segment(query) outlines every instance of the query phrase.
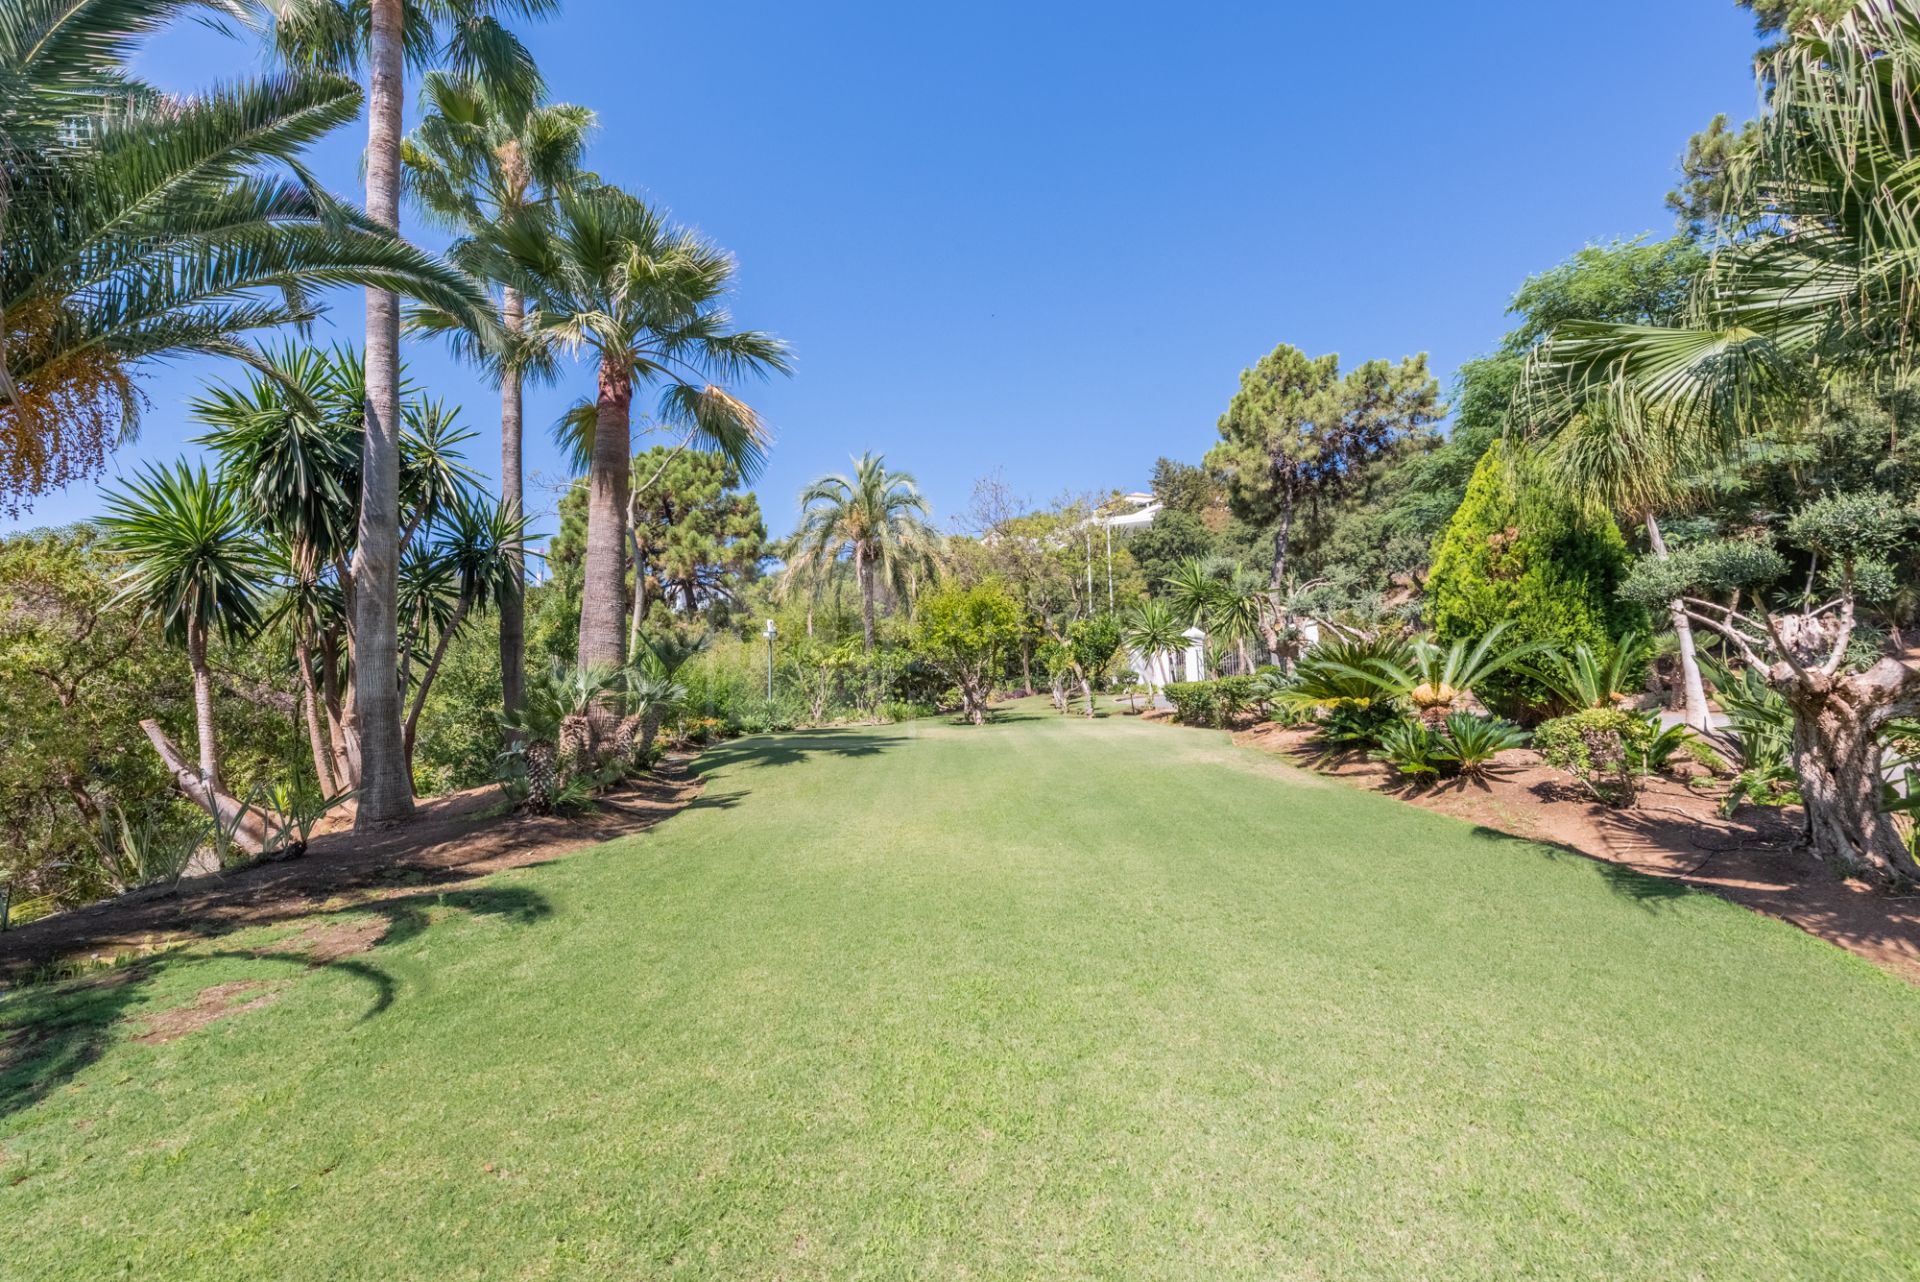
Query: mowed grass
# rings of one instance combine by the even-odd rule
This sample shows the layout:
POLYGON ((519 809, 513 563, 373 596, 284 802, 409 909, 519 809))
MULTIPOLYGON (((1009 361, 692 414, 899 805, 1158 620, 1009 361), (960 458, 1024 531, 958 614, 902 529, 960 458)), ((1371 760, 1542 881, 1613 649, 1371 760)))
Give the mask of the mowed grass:
POLYGON ((1920 1271, 1920 993, 1780 923, 1299 773, 1212 733, 1022 713, 984 730, 935 723, 745 740, 709 752, 702 803, 649 833, 444 896, 426 892, 381 910, 394 926, 374 950, 318 968, 255 952, 287 927, 218 940, 115 983, 28 990, 1 1003, 19 1063, 0 1083, 0 1277, 25 1279, 960 1278, 1691 1279, 1910 1278, 1920 1271), (158 1045, 133 1038, 213 984, 268 980, 273 1002, 158 1045))

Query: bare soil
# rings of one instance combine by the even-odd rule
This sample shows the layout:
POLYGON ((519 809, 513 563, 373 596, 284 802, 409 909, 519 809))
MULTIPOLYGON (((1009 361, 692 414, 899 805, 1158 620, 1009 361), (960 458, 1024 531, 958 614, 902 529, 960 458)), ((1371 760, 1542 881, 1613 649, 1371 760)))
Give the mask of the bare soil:
MULTIPOLYGON (((701 786, 683 758, 666 761, 657 774, 634 780, 598 799, 595 809, 575 816, 506 814, 498 788, 479 788, 422 801, 412 821, 372 833, 356 833, 344 824, 315 836, 301 858, 259 863, 181 882, 165 890, 144 890, 54 916, 0 934, 0 983, 18 982, 39 968, 58 962, 147 951, 243 929, 471 881, 505 869, 535 864, 650 827, 693 801, 701 786)), ((390 923, 379 920, 311 925, 269 948, 304 955, 316 966, 376 945, 390 923)))
POLYGON ((271 1003, 277 995, 264 981, 235 981, 204 988, 191 1004, 160 1012, 148 1018, 146 1030, 133 1039, 141 1044, 161 1044, 175 1040, 221 1019, 261 1008, 271 1003), (243 1001, 235 1000, 255 991, 259 994, 243 1001))
POLYGON ((1236 742, 1282 755, 1303 766, 1504 833, 1547 843, 1607 864, 1704 890, 1783 921, 1857 954, 1912 983, 1920 984, 1920 895, 1882 895, 1858 880, 1844 879, 1809 853, 1802 841, 1803 812, 1797 807, 1744 806, 1729 819, 1718 815, 1721 787, 1694 788, 1682 779, 1652 778, 1633 808, 1622 810, 1599 804, 1565 774, 1544 765, 1532 750, 1503 753, 1493 774, 1483 781, 1450 781, 1420 789, 1408 788, 1387 765, 1356 756, 1328 760, 1320 756, 1308 731, 1265 724, 1237 733, 1236 742))

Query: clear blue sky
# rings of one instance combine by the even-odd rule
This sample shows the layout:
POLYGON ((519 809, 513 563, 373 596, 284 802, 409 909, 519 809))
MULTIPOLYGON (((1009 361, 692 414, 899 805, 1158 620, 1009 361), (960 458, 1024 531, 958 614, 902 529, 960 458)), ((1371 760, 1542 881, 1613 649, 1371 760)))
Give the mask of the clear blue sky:
MULTIPOLYGON (((1514 287, 1592 240, 1671 228, 1661 203, 1687 136, 1716 112, 1752 115, 1751 21, 1727 0, 1162 4, 649 3, 644 0, 564 0, 560 19, 524 31, 556 95, 599 112, 592 167, 669 208, 739 256, 738 316, 793 343, 797 375, 748 390, 778 436, 758 489, 772 530, 790 529, 797 488, 867 448, 918 474, 943 521, 964 505, 976 477, 999 468, 1028 497, 1143 486, 1156 455, 1198 460, 1243 368, 1280 341, 1353 360, 1428 351, 1441 378, 1497 341, 1514 287)), ((238 376, 231 364, 199 359, 152 371, 144 432, 114 468, 190 450, 183 402, 207 378, 238 376)), ((256 49, 192 28, 157 41, 140 70, 180 91, 260 66, 256 49)), ((497 406, 480 380, 425 343, 407 349, 414 376, 467 409, 476 464, 497 468, 497 406)), ((586 366, 529 399, 529 473, 557 482, 561 466, 545 432, 560 407, 593 387, 586 366)), ((315 153, 319 172, 341 192, 356 192, 364 126, 334 136, 315 153)), ((45 498, 21 525, 57 524, 99 511, 99 485, 45 498)), ((326 329, 357 338, 360 300, 343 294, 326 329)))

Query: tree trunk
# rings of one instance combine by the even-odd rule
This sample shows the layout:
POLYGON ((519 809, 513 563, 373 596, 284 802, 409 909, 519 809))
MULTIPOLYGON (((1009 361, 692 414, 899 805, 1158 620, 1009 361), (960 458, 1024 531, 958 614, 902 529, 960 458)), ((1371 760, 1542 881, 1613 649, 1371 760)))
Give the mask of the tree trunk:
POLYGON ((1091 681, 1084 674, 1080 680, 1086 704, 1086 717, 1092 720, 1096 714, 1094 692, 1091 681))
MULTIPOLYGON (((625 594, 628 491, 630 486, 630 406, 632 389, 630 375, 603 362, 599 370, 595 436, 590 469, 587 544, 584 569, 578 660, 584 666, 618 668, 625 663, 625 594)), ((614 697, 609 694, 596 702, 592 726, 602 740, 610 739, 619 717, 614 697)))
POLYGON ((1866 673, 1829 675, 1815 670, 1799 676, 1775 668, 1774 681, 1793 711, 1792 759, 1806 811, 1809 837, 1814 853, 1840 870, 1887 888, 1920 879, 1920 870, 1883 805, 1884 765, 1880 731, 1895 717, 1913 715, 1920 700, 1920 669, 1885 657, 1866 673))
POLYGON ((190 623, 188 629, 188 644, 196 720, 200 778, 211 791, 218 793, 222 786, 218 765, 218 752, 213 707, 212 678, 206 657, 207 640, 204 632, 198 625, 190 623))
MULTIPOLYGON (((348 720, 361 757, 356 829, 409 817, 414 809, 402 734, 402 694, 397 681, 397 572, 399 553, 399 301, 392 292, 366 290, 365 417, 361 506, 354 568, 353 701, 348 720)), ((369 144, 366 157, 368 217, 385 228, 398 229, 399 153, 404 86, 402 0, 370 0, 369 144)))
POLYGON ((223 833, 229 833, 233 842, 248 854, 257 855, 263 852, 265 845, 265 816, 250 810, 237 800, 206 784, 198 772, 184 758, 177 747, 152 719, 140 721, 140 726, 168 770, 180 792, 214 818, 223 833))
POLYGON ((471 593, 463 592, 447 625, 443 630, 417 688, 404 724, 404 744, 409 772, 411 774, 418 721, 426 699, 452 639, 468 614, 472 601, 471 593))
MULTIPOLYGON (((1681 601, 1677 599, 1669 602, 1670 622, 1676 635, 1683 680, 1685 725, 1702 734, 1711 733, 1712 727, 1691 622, 1681 601)), ((1653 513, 1648 513, 1645 520, 1651 548, 1657 559, 1666 560, 1670 554, 1653 513)))
POLYGON ((628 654, 637 653, 640 638, 648 608, 648 595, 646 585, 647 568, 643 547, 639 539, 633 504, 633 497, 630 493, 625 524, 633 561, 633 595, 627 646, 628 654))
POLYGON ((856 547, 855 552, 856 567, 863 599, 863 632, 865 649, 869 654, 873 651, 875 643, 875 582, 874 569, 864 547, 856 547))
MULTIPOLYGON (((499 641, 503 708, 510 714, 518 711, 524 703, 525 677, 525 603, 524 554, 517 545, 509 550, 505 588, 500 599, 499 641)), ((523 446, 523 378, 520 369, 509 364, 503 377, 501 411, 501 503, 510 519, 519 519, 524 513, 523 446)), ((524 302, 519 292, 510 287, 503 289, 502 317, 510 336, 519 334, 524 324, 524 302)))
POLYGON ((1271 602, 1271 619, 1262 622, 1263 638, 1269 650, 1277 655, 1281 654, 1281 637, 1288 623, 1284 606, 1286 574, 1294 506, 1292 493, 1289 489, 1283 493, 1281 520, 1275 534, 1269 593, 1271 602))
POLYGON ((332 796, 338 790, 334 781, 330 749, 326 732, 320 719, 320 699, 315 680, 310 645, 300 626, 296 625, 295 647, 301 682, 303 710, 316 777, 316 784, 323 798, 332 796))
POLYGON ((1033 685, 1031 670, 1032 646, 1030 638, 1023 637, 1020 655, 1021 661, 1023 694, 1028 697, 1034 696, 1035 691, 1033 685))

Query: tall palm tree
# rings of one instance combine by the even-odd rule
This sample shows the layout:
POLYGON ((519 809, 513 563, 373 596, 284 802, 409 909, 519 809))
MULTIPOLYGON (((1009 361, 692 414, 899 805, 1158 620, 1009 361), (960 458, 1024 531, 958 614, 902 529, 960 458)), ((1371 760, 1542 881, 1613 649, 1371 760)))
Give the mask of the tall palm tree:
MULTIPOLYGON (((399 226, 401 124, 406 64, 436 62, 487 81, 503 96, 530 103, 539 95, 539 76, 526 49, 497 20, 500 13, 537 17, 553 11, 555 0, 263 0, 273 20, 273 43, 283 58, 296 65, 334 73, 367 65, 369 134, 366 163, 366 212, 376 225, 397 233, 399 226)), ((400 440, 399 297, 389 289, 366 290, 367 409, 363 443, 362 487, 351 606, 356 655, 354 709, 360 785, 356 826, 370 826, 411 815, 413 802, 402 728, 402 694, 391 678, 398 650, 398 572, 400 553, 400 440)))
MULTIPOLYGON (((427 108, 424 119, 402 143, 403 180, 410 195, 427 216, 464 237, 448 253, 456 263, 466 257, 466 242, 487 240, 505 215, 546 206, 559 188, 589 178, 579 170, 586 139, 595 119, 590 109, 570 104, 526 104, 493 92, 484 81, 436 71, 425 76, 420 95, 427 108)), ((500 314, 508 344, 490 353, 458 316, 426 308, 409 319, 420 327, 445 330, 498 381, 501 391, 501 502, 509 515, 524 511, 523 452, 523 385, 529 374, 550 374, 543 350, 515 341, 524 331, 525 301, 517 287, 501 287, 500 314)), ((519 706, 524 686, 524 562, 514 549, 514 565, 499 603, 503 703, 509 714, 519 706)))
POLYGON ((883 456, 867 452, 853 459, 853 473, 825 475, 814 482, 800 494, 802 515, 797 537, 799 553, 791 573, 809 567, 822 571, 845 555, 851 562, 862 598, 863 643, 869 652, 874 648, 876 604, 882 584, 900 599, 910 599, 915 581, 933 570, 941 540, 929 523, 930 509, 912 474, 886 468, 883 456))
POLYGON ((1137 604, 1123 620, 1121 635, 1123 644, 1141 655, 1147 669, 1143 675, 1151 690, 1161 683, 1156 681, 1159 671, 1155 664, 1160 656, 1180 652, 1188 646, 1185 631, 1188 625, 1182 622, 1180 615, 1165 601, 1149 599, 1137 604))
MULTIPOLYGON (((1658 516, 1686 501, 1683 460, 1676 456, 1670 434, 1646 430, 1645 420, 1610 413, 1605 398, 1597 395, 1584 411, 1577 414, 1547 441, 1544 452, 1553 481, 1581 500, 1644 526, 1653 555, 1665 561, 1670 554, 1658 516)), ((1702 734, 1712 733, 1712 726, 1692 623, 1682 600, 1672 599, 1667 606, 1681 667, 1685 725, 1702 734)))
POLYGON ((199 781, 209 796, 222 791, 208 651, 209 638, 217 632, 231 640, 241 640, 262 625, 264 550, 251 532, 246 508, 239 494, 211 479, 204 467, 191 471, 183 462, 170 471, 151 467, 105 498, 109 513, 101 522, 109 532, 108 546, 130 561, 118 596, 161 624, 168 640, 185 646, 192 674, 199 761, 199 781))
POLYGON ((625 659, 625 542, 631 462, 632 402, 636 387, 654 385, 659 391, 654 417, 669 428, 689 432, 746 463, 750 473, 762 455, 765 431, 756 413, 721 383, 790 368, 785 344, 764 332, 735 329, 724 305, 735 279, 732 257, 624 191, 602 187, 589 191, 560 191, 548 210, 523 210, 507 214, 486 242, 473 245, 472 259, 484 276, 519 290, 529 305, 529 338, 591 353, 597 365, 579 659, 585 665, 619 667, 625 659))
POLYGON ((351 81, 331 75, 277 75, 236 82, 184 99, 163 94, 131 76, 127 65, 143 41, 181 14, 235 16, 239 0, 16 0, 0 6, 0 510, 15 510, 39 493, 97 472, 110 448, 137 427, 136 368, 141 361, 194 351, 253 359, 244 335, 317 315, 313 286, 352 284, 405 291, 456 311, 485 302, 464 278, 311 184, 299 159, 307 145, 355 117, 362 95, 351 81))

